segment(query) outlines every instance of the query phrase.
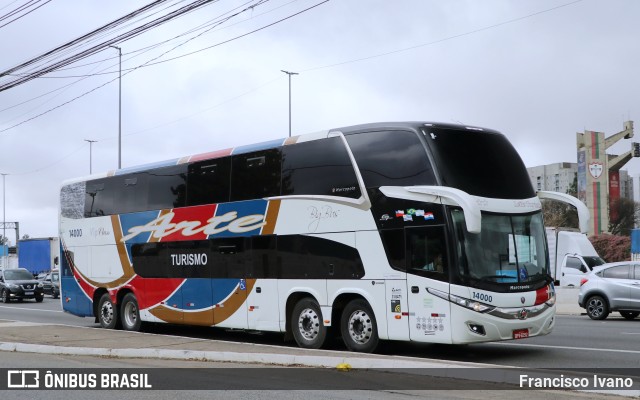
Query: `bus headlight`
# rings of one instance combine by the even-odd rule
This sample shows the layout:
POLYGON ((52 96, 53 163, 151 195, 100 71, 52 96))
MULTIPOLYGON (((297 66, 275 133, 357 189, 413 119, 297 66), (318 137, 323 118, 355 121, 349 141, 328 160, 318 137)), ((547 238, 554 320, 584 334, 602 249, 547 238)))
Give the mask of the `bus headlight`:
POLYGON ((451 302, 471 310, 481 313, 486 313, 491 311, 495 309, 496 307, 483 303, 478 302, 458 296, 450 294, 431 288, 427 288, 427 291, 432 294, 445 300, 451 301, 451 302))
POLYGON ((478 302, 454 295, 449 294, 450 301, 461 306, 472 310, 481 313, 485 313, 490 311, 494 309, 495 307, 487 304, 478 302))

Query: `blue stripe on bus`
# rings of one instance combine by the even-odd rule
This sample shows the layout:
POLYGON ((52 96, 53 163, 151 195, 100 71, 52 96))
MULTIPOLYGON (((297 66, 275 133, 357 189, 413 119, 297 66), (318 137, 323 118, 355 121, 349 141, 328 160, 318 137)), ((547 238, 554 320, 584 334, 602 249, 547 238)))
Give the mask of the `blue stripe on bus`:
POLYGON ((270 149, 280 147, 284 144, 285 139, 277 139, 279 140, 274 140, 266 142, 242 146, 234 148, 232 152, 232 155, 248 153, 257 151, 270 149))
POLYGON ((178 158, 176 159, 168 160, 137 166, 129 167, 118 170, 115 171, 115 175, 120 175, 138 172, 144 171, 152 169, 165 167, 172 166, 176 165, 180 159, 178 158))
MULTIPOLYGON (((266 219, 266 212, 268 201, 264 200, 249 200, 251 201, 246 201, 230 203, 225 203, 219 204, 216 210, 216 216, 220 216, 230 212, 237 212, 237 218, 244 217, 250 215, 261 215, 266 219)), ((235 237, 239 237, 255 235, 259 235, 261 231, 262 225, 257 228, 250 231, 238 233, 230 232, 228 229, 210 236, 207 238, 235 237)))
POLYGON ((200 310, 211 307, 220 303, 230 295, 240 283, 240 279, 218 279, 192 278, 186 280, 179 289, 170 298, 166 300, 166 304, 171 306, 176 305, 180 305, 176 308, 187 310, 200 310))

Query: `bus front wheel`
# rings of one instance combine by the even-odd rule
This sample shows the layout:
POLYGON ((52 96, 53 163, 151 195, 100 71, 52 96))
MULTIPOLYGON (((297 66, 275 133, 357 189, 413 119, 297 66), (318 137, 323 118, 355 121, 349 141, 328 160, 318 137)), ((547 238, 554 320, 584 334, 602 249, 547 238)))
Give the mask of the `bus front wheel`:
POLYGON ((117 306, 113 303, 109 294, 105 292, 100 299, 98 309, 98 319, 100 323, 101 327, 108 329, 113 329, 117 327, 119 321, 118 316, 118 311, 117 306))
POLYGON ((360 299, 356 299, 349 302, 343 311, 341 321, 341 335, 346 346, 349 350, 358 352, 371 353, 376 349, 379 339, 377 331, 377 324, 372 310, 367 301, 360 299))
POLYGON ((323 323, 321 310, 317 302, 310 298, 304 298, 296 303, 291 316, 290 326, 295 340, 299 347, 311 349, 317 349, 321 348, 325 341, 327 334, 327 329, 323 323))
POLYGON ((121 310, 121 320, 123 329, 129 331, 139 331, 141 327, 142 322, 140 318, 140 314, 138 305, 136 297, 133 293, 129 293, 124 296, 122 303, 121 310))

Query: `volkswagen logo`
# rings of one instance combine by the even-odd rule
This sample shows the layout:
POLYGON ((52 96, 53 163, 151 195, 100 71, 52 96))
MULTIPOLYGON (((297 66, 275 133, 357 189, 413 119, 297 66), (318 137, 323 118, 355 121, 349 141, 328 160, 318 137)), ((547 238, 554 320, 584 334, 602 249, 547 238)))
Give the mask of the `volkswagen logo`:
POLYGON ((523 320, 527 318, 528 316, 528 311, 526 308, 522 308, 517 314, 517 318, 521 320, 523 320))

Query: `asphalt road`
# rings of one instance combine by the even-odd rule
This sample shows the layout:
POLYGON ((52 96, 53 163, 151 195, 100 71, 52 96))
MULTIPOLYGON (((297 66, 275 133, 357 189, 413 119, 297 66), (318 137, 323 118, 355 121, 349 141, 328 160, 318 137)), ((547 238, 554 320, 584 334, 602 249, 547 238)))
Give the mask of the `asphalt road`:
MULTIPOLYGON (((419 344, 400 342, 383 342, 377 352, 384 354, 411 357, 483 363, 505 366, 513 366, 535 368, 640 368, 640 318, 630 322, 613 313, 606 321, 594 321, 585 316, 568 316, 558 315, 554 332, 547 336, 515 341, 460 346, 419 344)), ((48 295, 43 303, 31 302, 0 304, 0 319, 5 319, 30 322, 51 323, 89 327, 98 327, 91 318, 81 318, 62 312, 59 300, 53 300, 48 295)), ((282 334, 258 334, 209 328, 173 326, 153 324, 145 327, 146 332, 240 342, 249 342, 272 345, 287 346, 295 346, 295 343, 284 343, 282 334)), ((343 344, 336 340, 329 346, 335 350, 344 350, 343 344)))

